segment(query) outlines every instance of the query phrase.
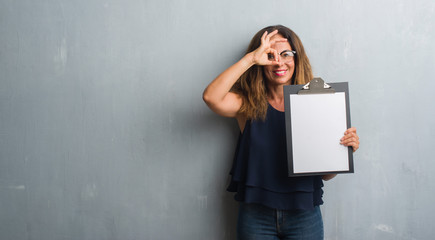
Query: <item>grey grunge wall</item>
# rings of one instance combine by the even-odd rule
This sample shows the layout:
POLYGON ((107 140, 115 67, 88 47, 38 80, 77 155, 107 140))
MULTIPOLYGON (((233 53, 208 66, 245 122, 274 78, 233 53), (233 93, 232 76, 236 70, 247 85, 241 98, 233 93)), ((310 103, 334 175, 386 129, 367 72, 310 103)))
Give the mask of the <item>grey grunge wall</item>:
POLYGON ((283 24, 293 29, 303 41, 315 74, 328 82, 349 82, 352 123, 358 130, 361 140, 360 150, 354 155, 355 174, 341 175, 325 184, 324 204, 322 208, 326 239, 432 239, 434 232, 430 218, 435 215, 434 137, 435 113, 433 105, 435 85, 435 3, 431 0, 305 1, 283 0, 261 1, 210 1, 92 0, 88 1, 44 0, 0 0, 0 239, 28 240, 165 239, 235 239, 237 204, 225 190, 238 132, 235 120, 216 116, 202 102, 202 91, 213 78, 241 57, 251 38, 258 30, 268 25, 283 24))

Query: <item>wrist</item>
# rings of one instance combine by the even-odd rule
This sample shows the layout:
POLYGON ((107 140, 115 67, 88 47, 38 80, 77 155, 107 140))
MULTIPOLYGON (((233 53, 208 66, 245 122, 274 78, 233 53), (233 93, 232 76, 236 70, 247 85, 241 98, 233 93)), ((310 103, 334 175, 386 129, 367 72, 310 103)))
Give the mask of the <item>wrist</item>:
POLYGON ((241 63, 242 61, 247 67, 248 68, 253 67, 251 66, 255 65, 254 55, 251 51, 250 53, 248 53, 241 59, 241 63))

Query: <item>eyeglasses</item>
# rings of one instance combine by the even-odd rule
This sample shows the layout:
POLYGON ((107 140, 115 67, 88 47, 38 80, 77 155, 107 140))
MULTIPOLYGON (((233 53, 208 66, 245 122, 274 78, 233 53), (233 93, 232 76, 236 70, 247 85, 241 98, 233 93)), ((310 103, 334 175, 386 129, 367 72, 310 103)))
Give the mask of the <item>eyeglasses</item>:
MULTIPOLYGON (((288 63, 292 61, 296 53, 296 51, 285 50, 279 54, 280 56, 280 60, 283 62, 288 63)), ((274 61, 274 55, 269 53, 268 55, 268 59, 271 61, 274 61)))

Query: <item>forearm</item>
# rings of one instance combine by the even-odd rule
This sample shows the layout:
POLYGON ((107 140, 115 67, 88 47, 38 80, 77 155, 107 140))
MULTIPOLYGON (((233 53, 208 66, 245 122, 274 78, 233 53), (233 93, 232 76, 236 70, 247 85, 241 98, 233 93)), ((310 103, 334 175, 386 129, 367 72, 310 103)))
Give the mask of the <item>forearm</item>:
POLYGON ((246 55, 236 63, 227 69, 214 79, 208 86, 204 91, 203 96, 204 101, 209 105, 213 105, 218 104, 223 101, 226 95, 231 89, 232 87, 242 74, 247 71, 250 67, 254 65, 252 53, 249 53, 246 55))
POLYGON ((323 174, 322 179, 326 181, 330 180, 336 176, 338 175, 336 174, 327 174, 329 175, 324 175, 323 174))

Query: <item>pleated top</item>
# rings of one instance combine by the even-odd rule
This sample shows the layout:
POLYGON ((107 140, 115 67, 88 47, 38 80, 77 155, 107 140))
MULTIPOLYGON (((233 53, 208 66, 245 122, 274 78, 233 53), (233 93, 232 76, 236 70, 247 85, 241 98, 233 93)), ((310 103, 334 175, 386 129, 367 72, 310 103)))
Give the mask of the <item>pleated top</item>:
POLYGON ((235 197, 237 201, 248 203, 257 203, 271 208, 285 210, 294 210, 298 209, 311 210, 315 206, 323 204, 322 198, 323 192, 323 182, 321 176, 288 177, 288 171, 286 143, 285 120, 285 113, 277 110, 269 105, 265 121, 261 120, 247 120, 244 131, 240 134, 231 171, 231 181, 227 190, 231 192, 236 192, 235 197))

